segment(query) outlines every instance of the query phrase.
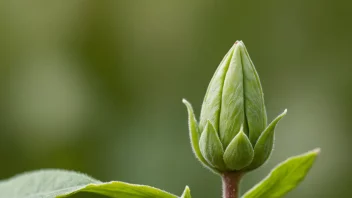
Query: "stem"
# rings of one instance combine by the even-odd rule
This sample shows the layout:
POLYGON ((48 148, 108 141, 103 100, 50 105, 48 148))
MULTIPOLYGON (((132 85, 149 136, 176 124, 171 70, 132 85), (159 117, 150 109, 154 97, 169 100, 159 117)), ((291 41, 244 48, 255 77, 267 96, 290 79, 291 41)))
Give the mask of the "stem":
POLYGON ((239 172, 227 172, 222 175, 223 193, 223 198, 239 198, 239 184, 241 179, 243 175, 243 173, 239 172))

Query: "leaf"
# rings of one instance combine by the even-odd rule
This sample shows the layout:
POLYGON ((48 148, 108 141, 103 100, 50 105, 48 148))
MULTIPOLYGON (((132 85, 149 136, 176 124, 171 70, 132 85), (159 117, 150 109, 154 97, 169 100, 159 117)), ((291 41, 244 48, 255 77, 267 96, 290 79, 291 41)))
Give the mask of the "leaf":
POLYGON ((189 133, 191 142, 191 146, 194 153, 197 159, 207 168, 217 173, 217 172, 204 158, 201 153, 199 146, 199 142, 200 134, 199 130, 192 106, 191 105, 187 100, 183 99, 182 102, 186 105, 189 117, 188 119, 189 121, 189 133))
POLYGON ((225 170, 225 165, 223 159, 224 150, 217 133, 214 128, 211 122, 209 121, 208 121, 202 134, 199 142, 200 146, 200 150, 202 154, 207 161, 211 165, 219 170, 225 170))
POLYGON ((266 162, 270 155, 272 151, 274 142, 274 132, 278 122, 286 115, 287 111, 286 109, 285 111, 272 121, 269 125, 264 131, 259 138, 254 148, 254 158, 251 164, 248 168, 245 169, 250 170, 256 169, 266 162))
POLYGON ((191 198, 190 190, 188 186, 187 185, 181 197, 182 198, 191 198))
POLYGON ((78 173, 72 171, 56 170, 41 170, 21 174, 6 180, 0 181, 0 198, 45 198, 68 197, 79 192, 91 192, 115 198, 176 198, 178 197, 165 191, 148 186, 142 185, 138 185, 115 181, 104 183, 88 176, 84 174, 78 173))
POLYGON ((250 141, 246 135, 243 130, 243 127, 241 127, 240 131, 233 139, 226 149, 224 155, 224 161, 227 167, 228 168, 232 170, 239 170, 247 166, 252 162, 254 154, 254 152, 251 144, 250 141))
POLYGON ((320 149, 316 149, 301 155, 292 157, 283 162, 273 169, 269 175, 245 194, 242 198, 264 198, 262 197, 278 198, 283 196, 298 185, 305 177, 308 172, 312 166, 316 158, 320 151, 320 149))

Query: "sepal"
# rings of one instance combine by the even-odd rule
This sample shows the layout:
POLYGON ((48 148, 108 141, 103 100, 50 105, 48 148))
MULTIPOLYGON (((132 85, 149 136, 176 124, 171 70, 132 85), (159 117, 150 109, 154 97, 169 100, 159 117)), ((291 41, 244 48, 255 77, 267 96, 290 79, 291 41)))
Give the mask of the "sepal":
POLYGON ((286 110, 272 121, 260 136, 254 148, 254 158, 252 164, 247 168, 245 169, 251 170, 255 169, 259 167, 266 162, 270 155, 272 151, 274 143, 274 132, 277 125, 280 120, 286 115, 287 111, 287 108, 286 110))
POLYGON ((213 125, 210 121, 208 121, 201 135, 199 143, 200 147, 200 150, 203 156, 210 165, 214 167, 218 170, 220 171, 224 171, 225 169, 225 165, 223 159, 224 150, 217 133, 213 125))
POLYGON ((200 150, 199 145, 200 132, 198 127, 197 120, 196 120, 192 106, 186 99, 183 99, 182 101, 185 105, 187 109, 188 113, 188 119, 189 133, 191 144, 191 145, 193 152, 198 160, 207 168, 208 168, 214 171, 214 170, 210 164, 206 161, 202 155, 200 150))
POLYGON ((250 141, 246 135, 243 130, 243 127, 241 127, 240 132, 235 136, 226 149, 224 153, 224 161, 226 165, 226 167, 232 171, 236 170, 240 170, 245 167, 249 165, 252 161, 254 156, 254 153, 253 148, 250 142, 250 141))

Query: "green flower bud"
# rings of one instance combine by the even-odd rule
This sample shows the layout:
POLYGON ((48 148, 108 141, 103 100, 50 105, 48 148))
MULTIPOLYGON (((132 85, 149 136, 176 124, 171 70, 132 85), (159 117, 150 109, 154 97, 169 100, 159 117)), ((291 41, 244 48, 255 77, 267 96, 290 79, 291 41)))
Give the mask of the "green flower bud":
POLYGON ((189 116, 190 135, 192 147, 197 157, 205 166, 218 173, 229 171, 248 171, 259 167, 267 160, 271 153, 274 141, 274 130, 277 123, 286 113, 286 111, 278 117, 267 127, 267 116, 264 101, 263 93, 259 77, 244 45, 242 41, 237 41, 225 56, 218 67, 208 87, 202 106, 199 125, 196 120, 191 106, 186 100, 182 101, 187 105, 189 116))

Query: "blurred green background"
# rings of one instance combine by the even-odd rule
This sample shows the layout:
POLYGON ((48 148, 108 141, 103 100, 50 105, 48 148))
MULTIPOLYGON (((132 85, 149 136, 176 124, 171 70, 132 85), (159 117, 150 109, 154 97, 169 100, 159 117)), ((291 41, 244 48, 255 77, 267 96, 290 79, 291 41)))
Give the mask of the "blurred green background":
POLYGON ((352 197, 352 160, 349 156, 352 149, 350 128, 352 104, 351 50, 352 38, 352 4, 348 1, 306 0, 284 1, 218 1, 114 0, 10 1, 1 0, 0 8, 0 180, 21 172, 44 168, 58 168, 74 170, 87 173, 103 181, 118 180, 155 186, 180 195, 185 185, 189 185, 194 197, 221 197, 221 179, 202 167, 193 156, 189 143, 186 110, 181 101, 184 96, 192 103, 198 116, 207 86, 221 59, 236 40, 244 40, 260 76, 265 95, 267 109, 270 120, 288 107, 288 114, 276 130, 276 144, 271 160, 265 166, 246 176, 242 190, 248 189, 265 176, 274 165, 290 156, 302 153, 317 147, 322 147, 322 154, 304 182, 286 197, 293 198, 352 197))

